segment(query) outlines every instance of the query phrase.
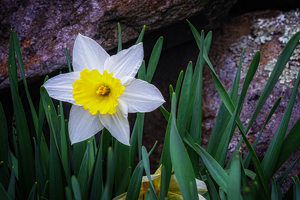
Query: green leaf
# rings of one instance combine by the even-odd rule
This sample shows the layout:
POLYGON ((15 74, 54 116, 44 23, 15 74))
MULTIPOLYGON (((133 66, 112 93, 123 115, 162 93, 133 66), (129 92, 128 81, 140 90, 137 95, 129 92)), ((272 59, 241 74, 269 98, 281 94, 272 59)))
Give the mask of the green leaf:
POLYGON ((124 174, 128 168, 130 164, 130 146, 125 145, 116 140, 115 139, 114 151, 115 173, 115 179, 114 184, 115 188, 119 188, 124 174))
MULTIPOLYGON (((9 148, 8 143, 9 145, 8 136, 8 131, 6 119, 4 111, 2 105, 1 101, 0 104, 0 163, 1 161, 7 164, 8 162, 8 156, 9 148)), ((6 168, 6 165, 5 166, 6 168)))
POLYGON ((285 138, 283 142, 282 146, 274 171, 277 171, 284 163, 290 156, 298 147, 300 144, 300 118, 298 118, 298 119, 289 132, 285 138))
POLYGON ((19 66, 23 80, 25 90, 28 101, 30 108, 33 121, 34 125, 34 127, 37 134, 38 131, 38 119, 36 111, 34 106, 30 95, 29 92, 26 79, 23 62, 21 52, 19 43, 16 32, 14 30, 14 48, 16 53, 19 66))
POLYGON ((13 171, 14 166, 12 166, 11 175, 8 188, 7 192, 9 196, 11 199, 15 199, 16 193, 15 187, 16 187, 15 175, 14 170, 13 171))
POLYGON ((220 134, 218 139, 217 140, 218 148, 215 149, 217 149, 213 154, 215 158, 220 164, 222 166, 224 166, 227 150, 232 137, 236 127, 236 123, 235 120, 239 115, 241 111, 248 88, 254 76, 256 71, 259 64, 260 56, 260 51, 257 51, 251 63, 246 76, 241 93, 238 100, 238 104, 224 132, 225 133, 220 134))
POLYGON ((11 30, 11 35, 9 49, 9 76, 11 92, 13 104, 17 136, 18 144, 18 151, 16 152, 19 163, 18 163, 20 167, 18 168, 19 172, 19 183, 24 187, 20 187, 20 191, 23 196, 28 196, 32 186, 35 181, 35 172, 34 174, 35 169, 34 162, 31 138, 27 124, 26 116, 24 110, 21 100, 18 93, 18 87, 17 72, 15 60, 15 54, 13 46, 14 43, 13 34, 11 30))
POLYGON ((178 99, 180 90, 182 84, 183 76, 184 73, 182 69, 178 77, 175 89, 176 99, 178 99))
MULTIPOLYGON (((260 138, 262 132, 264 128, 271 118, 273 114, 277 108, 282 98, 283 97, 279 97, 273 106, 263 126, 260 132, 252 146, 254 150, 260 138)), ((244 164, 245 168, 248 168, 249 164, 250 164, 251 156, 248 152, 244 159, 244 164)))
POLYGON ((145 200, 152 200, 153 198, 153 197, 152 193, 150 189, 148 189, 146 193, 145 200))
POLYGON ((142 80, 145 80, 146 76, 146 73, 145 60, 143 60, 138 72, 138 78, 142 80))
MULTIPOLYGON (((63 172, 64 172, 57 146, 55 140, 55 134, 53 130, 50 125, 50 147, 49 168, 49 195, 50 199, 63 200, 65 195, 64 194, 64 189, 63 172)), ((50 116, 51 109, 49 104, 47 112, 45 109, 46 112, 46 116, 50 116)), ((51 116, 48 121, 51 125, 52 121, 51 116)))
POLYGON ((28 200, 35 200, 37 196, 37 182, 35 182, 34 185, 33 185, 28 197, 28 200))
POLYGON ((103 191, 103 165, 104 151, 107 152, 104 150, 108 149, 108 145, 110 144, 111 140, 111 136, 109 132, 104 128, 102 131, 101 138, 99 142, 99 146, 96 157, 95 163, 92 170, 91 175, 90 173, 89 183, 91 190, 90 195, 90 199, 92 200, 99 199, 100 196, 101 198, 103 191))
POLYGON ((300 156, 284 171, 278 179, 277 182, 280 186, 282 185, 285 179, 291 170, 297 162, 299 160, 300 156))
POLYGON ((146 26, 144 25, 140 34, 135 44, 137 44, 141 42, 142 42, 144 35, 146 26))
POLYGON ((44 199, 42 198, 46 199, 49 199, 49 189, 48 184, 49 186, 49 181, 50 180, 46 181, 43 192, 41 198, 44 199))
POLYGON ((211 178, 210 179, 210 175, 206 172, 206 174, 208 185, 208 190, 210 198, 210 199, 215 200, 220 200, 220 199, 215 186, 211 178))
POLYGON ((117 191, 115 196, 121 195, 122 194, 126 192, 127 190, 128 185, 130 180, 131 172, 131 167, 129 166, 126 171, 125 171, 123 176, 117 189, 117 191))
MULTIPOLYGON (((150 185, 150 192, 151 198, 149 199, 156 200, 154 199, 158 200, 158 199, 156 195, 155 189, 152 182, 150 171, 150 167, 148 155, 146 148, 143 145, 142 150, 142 159, 145 171, 149 181, 150 185)), ((148 195, 149 197, 149 194, 148 195)))
MULTIPOLYGON (((170 133, 170 151, 171 159, 175 174, 178 181, 178 184, 181 192, 184 199, 197 199, 198 197, 197 189, 195 180, 194 171, 190 160, 184 145, 178 133, 176 126, 175 116, 173 116, 172 121, 170 133)), ((173 107, 177 108, 176 107, 176 96, 174 93, 172 97, 172 101, 173 107)))
POLYGON ((0 184, 0 199, 3 200, 11 200, 11 199, 3 187, 1 183, 0 184))
MULTIPOLYGON (((197 150, 197 151, 200 155, 202 160, 205 164, 208 170, 212 177, 216 182, 224 191, 224 192, 228 194, 228 187, 227 185, 229 178, 228 174, 225 171, 214 158, 209 155, 202 147, 196 144, 197 150)), ((186 133, 186 137, 187 139, 187 135, 186 133)))
MULTIPOLYGON (((127 191, 126 200, 137 200, 139 196, 141 186, 143 175, 144 168, 143 161, 140 161, 136 167, 134 171, 130 180, 130 182, 127 191)), ((156 142, 148 154, 148 158, 151 155, 155 148, 157 144, 157 142, 156 142)))
POLYGON ((170 132, 172 121, 172 115, 170 115, 166 131, 165 137, 162 154, 161 153, 161 158, 159 166, 161 165, 161 179, 160 198, 162 200, 164 200, 167 195, 169 189, 170 181, 172 170, 172 166, 170 154, 170 132))
POLYGON ((67 200, 73 200, 73 198, 71 190, 68 186, 66 187, 65 188, 65 195, 67 200))
POLYGON ((34 137, 35 154, 35 165, 36 181, 38 194, 39 193, 41 194, 43 190, 43 187, 46 181, 45 172, 43 169, 42 165, 40 161, 40 153, 37 146, 35 138, 34 137))
POLYGON ((219 195, 221 200, 227 200, 224 190, 220 187, 219 190, 219 195))
POLYGON ((234 157, 231 164, 230 169, 229 177, 228 182, 228 199, 233 200, 238 200, 240 199, 241 191, 241 171, 240 156, 239 151, 235 151, 232 155, 234 157))
POLYGON ((119 21, 118 23, 118 47, 117 52, 120 52, 122 49, 122 40, 121 27, 119 21))
POLYGON ((11 29, 10 39, 9 48, 8 63, 9 75, 11 90, 12 94, 14 92, 18 94, 19 90, 18 89, 18 79, 16 63, 15 56, 14 39, 14 35, 12 30, 11 29), (14 86, 14 88, 11 87, 14 86))
POLYGON ((276 187, 277 184, 274 178, 272 179, 272 183, 271 198, 273 200, 279 200, 277 189, 277 185, 276 187))
POLYGON ((160 106, 160 109, 166 120, 167 119, 168 121, 170 114, 163 106, 160 106))
POLYGON ((296 176, 294 180, 293 178, 294 182, 293 186, 294 184, 294 199, 299 200, 300 198, 300 182, 297 176, 296 176))
MULTIPOLYGON (((61 125, 60 132, 61 138, 60 136, 61 142, 61 156, 62 162, 67 179, 68 180, 72 179, 71 178, 71 173, 70 168, 71 170, 70 159, 70 141, 68 131, 68 123, 66 119, 64 117, 63 105, 61 101, 59 107, 61 115, 61 118, 60 123, 61 125)), ((67 184, 70 185, 70 183, 67 184)))
POLYGON ((142 141, 144 124, 144 120, 145 114, 143 113, 137 113, 137 116, 135 124, 132 132, 132 136, 130 140, 130 145, 131 143, 130 150, 131 166, 135 166, 136 154, 138 148, 139 161, 140 159, 141 161, 141 155, 142 141))
POLYGON ((126 199, 127 200, 137 200, 139 196, 142 180, 144 168, 142 160, 136 167, 134 171, 133 172, 132 177, 131 177, 127 192, 126 199))
POLYGON ((114 164, 113 155, 113 151, 111 147, 108 148, 107 157, 107 176, 106 183, 104 189, 103 196, 102 194, 102 199, 106 200, 111 199, 112 199, 113 182, 114 178, 114 164))
MULTIPOLYGON (((88 194, 88 187, 89 169, 89 157, 91 156, 89 152, 90 146, 92 145, 89 139, 88 143, 84 156, 82 160, 80 168, 78 174, 78 179, 76 179, 78 182, 79 186, 81 190, 81 194, 83 199, 86 199, 88 194)), ((72 178, 73 180, 73 177, 72 178)), ((72 184, 73 186, 73 183, 72 184)))
POLYGON ((152 51, 149 61, 147 71, 146 77, 146 81, 150 83, 152 79, 156 69, 160 56, 162 48, 163 42, 163 37, 160 37, 157 41, 152 51))
MULTIPOLYGON (((189 104, 191 92, 192 75, 193 71, 192 64, 193 63, 189 62, 184 78, 182 86, 180 98, 178 108, 178 112, 177 125, 178 131, 181 137, 182 138, 183 138, 186 128, 188 112, 189 108, 189 104)), ((176 88, 177 90, 177 85, 176 88)))
POLYGON ((276 83, 278 79, 286 65, 299 41, 300 37, 300 32, 297 32, 289 41, 284 48, 279 57, 268 80, 262 93, 254 110, 248 124, 245 132, 247 133, 250 128, 258 115, 261 109, 265 103, 276 83))
POLYGON ((72 68, 71 67, 69 55, 67 47, 65 47, 65 52, 67 61, 68 67, 69 72, 72 72, 72 68))
POLYGON ((299 71, 298 75, 293 91, 283 117, 276 131, 268 148, 266 154, 265 152, 264 158, 261 164, 265 172, 267 180, 269 180, 276 171, 274 171, 277 160, 280 153, 283 142, 288 126, 295 100, 300 82, 300 73, 299 71))
POLYGON ((80 186, 75 176, 73 175, 71 178, 72 187, 75 199, 76 200, 80 200, 82 199, 81 195, 81 191, 80 193, 81 189, 80 186))
POLYGON ((86 140, 81 142, 75 143, 73 145, 73 156, 74 164, 73 162, 74 168, 74 175, 77 176, 78 176, 79 171, 81 166, 82 161, 87 148, 88 141, 86 140))

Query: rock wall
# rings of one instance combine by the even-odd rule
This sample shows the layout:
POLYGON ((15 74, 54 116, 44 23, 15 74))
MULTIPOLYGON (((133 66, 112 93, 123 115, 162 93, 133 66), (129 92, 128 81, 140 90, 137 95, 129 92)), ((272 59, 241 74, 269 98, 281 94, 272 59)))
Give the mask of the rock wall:
POLYGON ((197 24, 204 28, 215 28, 223 17, 226 16, 229 10, 236 0, 231 0, 227 1, 223 0, 177 0, 173 1, 169 0, 145 1, 135 0, 127 1, 117 0, 113 1, 103 0, 93 0, 89 1, 77 0, 56 0, 52 1, 36 0, 25 0, 19 1, 1 0, 0 17, 0 89, 8 87, 7 56, 10 30, 12 29, 17 32, 20 41, 22 54, 23 55, 26 75, 30 81, 41 76, 66 68, 66 60, 64 50, 66 46, 71 53, 74 41, 79 32, 96 40, 103 47, 107 50, 111 50, 117 46, 117 22, 121 23, 123 39, 123 43, 136 39, 145 24, 148 33, 152 31, 166 27, 169 27, 169 33, 172 37, 173 44, 178 44, 178 38, 186 38, 174 34, 182 28, 174 28, 173 25, 187 18, 195 16, 200 16, 197 24))

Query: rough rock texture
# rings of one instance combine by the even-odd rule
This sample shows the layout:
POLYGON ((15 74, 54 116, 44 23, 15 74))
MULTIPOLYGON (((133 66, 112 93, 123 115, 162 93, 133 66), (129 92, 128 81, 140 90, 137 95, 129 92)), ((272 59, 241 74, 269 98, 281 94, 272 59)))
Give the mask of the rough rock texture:
MULTIPOLYGON (((7 57, 10 28, 17 32, 20 42, 26 70, 26 77, 33 79, 66 67, 66 60, 64 50, 66 46, 71 53, 75 38, 80 33, 96 40, 103 47, 107 50, 115 48, 117 44, 117 22, 120 22, 122 27, 123 43, 136 38, 145 24, 148 31, 170 26, 185 19, 196 15, 201 16, 201 20, 198 20, 202 28, 216 28, 222 18, 227 15, 229 10, 236 0, 225 1, 223 0, 178 0, 140 1, 136 0, 128 1, 106 1, 95 0, 87 1, 77 0, 73 1, 69 0, 65 1, 59 0, 49 1, 27 0, 21 1, 1 0, 0 15, 0 89, 8 86, 7 57)), ((172 32, 175 45, 177 42, 174 32, 176 29, 172 32)))

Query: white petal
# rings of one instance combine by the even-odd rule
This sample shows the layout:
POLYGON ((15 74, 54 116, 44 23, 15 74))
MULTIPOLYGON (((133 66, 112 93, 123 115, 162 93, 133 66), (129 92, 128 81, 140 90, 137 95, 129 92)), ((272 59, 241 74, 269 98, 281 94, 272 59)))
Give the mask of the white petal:
POLYGON ((107 70, 109 73, 112 72, 116 78, 121 78, 124 76, 129 76, 134 77, 136 74, 142 62, 144 54, 143 51, 143 45, 144 44, 140 43, 138 44, 133 46, 128 49, 120 51, 119 53, 107 59, 104 66, 104 70, 107 70))
POLYGON ((118 98, 126 102, 128 106, 128 111, 129 113, 142 112, 150 112, 154 110, 165 102, 165 101, 162 95, 158 89, 153 85, 139 79, 133 79, 133 80, 130 85, 128 85, 125 89, 123 94, 118 98))
POLYGON ((196 179, 197 190, 199 194, 203 194, 207 192, 207 187, 205 183, 203 181, 196 179))
POLYGON ((112 114, 99 114, 99 116, 101 123, 105 126, 103 127, 107 128, 112 135, 114 137, 120 142, 124 144, 129 146, 129 124, 127 119, 128 109, 126 103, 119 99, 119 103, 116 107, 116 113, 112 114))
POLYGON ((48 92, 50 96, 51 97, 58 100, 68 102, 74 104, 77 102, 74 100, 72 91, 73 89, 72 85, 75 81, 75 79, 78 79, 80 75, 80 72, 71 72, 69 73, 61 74, 54 77, 50 79, 44 83, 44 86, 48 92))
POLYGON ((83 68, 87 68, 91 70, 94 69, 98 69, 101 74, 104 69, 104 64, 106 60, 106 59, 110 57, 109 55, 97 42, 90 38, 79 34, 76 39, 74 44, 73 53, 73 59, 72 63, 73 65, 74 71, 82 71, 83 68))
POLYGON ((103 126, 98 117, 98 115, 93 115, 91 114, 81 106, 77 106, 73 105, 70 111, 69 124, 69 133, 70 139, 72 144, 83 141, 90 138, 91 137, 101 130, 102 130, 104 126, 103 126))
POLYGON ((206 200, 202 195, 198 194, 198 199, 201 200, 206 200))
POLYGON ((120 78, 122 85, 126 87, 127 86, 130 84, 131 84, 131 83, 134 78, 129 76, 125 76, 121 78, 120 78))

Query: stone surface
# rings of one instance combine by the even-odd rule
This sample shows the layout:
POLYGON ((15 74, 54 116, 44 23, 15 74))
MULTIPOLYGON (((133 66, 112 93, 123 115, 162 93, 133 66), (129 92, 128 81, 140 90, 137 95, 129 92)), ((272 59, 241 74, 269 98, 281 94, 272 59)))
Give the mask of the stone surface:
POLYGON ((101 1, 93 0, 89 1, 75 0, 61 1, 63 0, 47 1, 27 0, 21 1, 1 0, 0 17, 0 89, 8 86, 7 58, 10 29, 16 31, 20 41, 22 54, 24 58, 25 72, 30 81, 35 78, 66 68, 66 60, 64 50, 66 46, 71 53, 75 38, 80 33, 96 40, 103 47, 107 50, 111 50, 117 46, 117 22, 121 23, 123 39, 124 43, 137 38, 143 26, 146 25, 147 32, 167 27, 169 33, 173 38, 173 45, 179 42, 178 38, 185 38, 175 34, 176 30, 180 33, 180 27, 174 28, 172 25, 192 16, 200 16, 202 20, 197 20, 202 28, 216 28, 223 17, 226 16, 229 10, 236 0, 225 1, 223 0, 201 0, 203 1, 192 0, 170 1, 171 0, 147 1, 101 1))

